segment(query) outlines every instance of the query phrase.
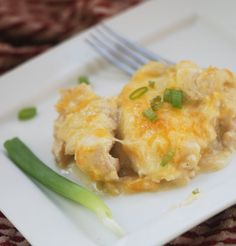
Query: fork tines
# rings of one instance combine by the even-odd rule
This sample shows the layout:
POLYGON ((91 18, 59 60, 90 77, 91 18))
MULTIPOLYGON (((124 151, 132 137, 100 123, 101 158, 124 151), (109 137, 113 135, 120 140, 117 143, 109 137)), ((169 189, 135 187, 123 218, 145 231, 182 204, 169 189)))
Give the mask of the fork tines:
POLYGON ((102 56, 107 60, 120 69, 129 75, 131 75, 141 66, 147 63, 148 61, 153 60, 161 62, 167 64, 171 64, 171 62, 166 59, 162 58, 162 57, 151 52, 146 49, 135 43, 130 41, 119 34, 118 34, 112 30, 107 26, 101 23, 95 30, 86 40, 89 44, 91 46, 102 56))

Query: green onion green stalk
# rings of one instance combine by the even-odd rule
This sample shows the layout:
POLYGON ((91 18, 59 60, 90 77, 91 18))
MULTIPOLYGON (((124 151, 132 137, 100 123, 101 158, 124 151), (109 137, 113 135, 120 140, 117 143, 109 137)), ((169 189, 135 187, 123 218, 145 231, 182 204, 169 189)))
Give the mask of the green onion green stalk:
POLYGON ((173 159, 176 152, 176 150, 174 149, 169 149, 162 159, 160 165, 160 166, 164 167, 165 166, 173 159))
POLYGON ((164 92, 164 102, 167 102, 171 103, 173 107, 181 109, 182 107, 183 102, 184 98, 183 92, 182 90, 172 89, 166 89, 164 92))
POLYGON ((78 84, 82 84, 83 83, 89 85, 90 84, 89 80, 87 76, 80 76, 78 79, 78 84))
POLYGON ((134 100, 140 97, 145 94, 148 90, 148 87, 144 86, 145 87, 141 87, 135 90, 129 95, 129 99, 134 100))
POLYGON ((156 114, 152 109, 153 108, 147 108, 149 109, 145 109, 142 114, 143 114, 143 116, 147 118, 149 121, 154 122, 158 119, 158 118, 156 114))
POLYGON ((23 121, 24 120, 28 120, 34 118, 37 114, 37 109, 34 107, 29 107, 21 109, 18 113, 18 119, 23 121))
POLYGON ((11 160, 24 172, 35 179, 39 182, 44 185, 49 189, 59 194, 60 195, 80 204, 94 212, 103 222, 107 226, 108 226, 118 235, 124 234, 121 228, 112 218, 112 214, 110 210, 107 206, 97 195, 92 192, 73 182, 58 174, 47 166, 40 160, 34 154, 18 137, 5 141, 4 145, 11 160))
POLYGON ((153 111, 156 111, 160 109, 163 103, 162 100, 161 96, 157 96, 152 99, 150 104, 153 111))

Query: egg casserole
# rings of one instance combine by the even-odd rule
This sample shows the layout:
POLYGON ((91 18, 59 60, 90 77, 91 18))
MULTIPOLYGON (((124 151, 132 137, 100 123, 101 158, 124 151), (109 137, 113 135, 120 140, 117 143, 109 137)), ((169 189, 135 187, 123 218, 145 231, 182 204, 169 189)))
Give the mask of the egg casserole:
POLYGON ((109 98, 103 98, 96 95, 89 85, 81 84, 73 88, 64 90, 56 108, 59 114, 54 126, 54 137, 53 152, 58 163, 63 167, 72 161, 93 181, 97 184, 98 188, 113 194, 128 193, 157 190, 163 184, 185 184, 198 173, 202 171, 217 170, 223 167, 236 147, 236 76, 228 70, 211 67, 204 69, 189 61, 182 61, 175 65, 169 66, 156 62, 151 62, 139 69, 132 77, 117 97, 109 98))

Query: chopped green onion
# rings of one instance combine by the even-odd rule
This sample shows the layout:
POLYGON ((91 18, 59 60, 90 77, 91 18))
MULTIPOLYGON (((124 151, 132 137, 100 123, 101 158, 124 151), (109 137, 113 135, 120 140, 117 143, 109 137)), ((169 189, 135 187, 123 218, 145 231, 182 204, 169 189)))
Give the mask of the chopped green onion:
POLYGON ((171 103, 173 107, 178 108, 182 108, 183 98, 183 91, 179 90, 172 90, 171 97, 171 103))
POLYGON ((161 161, 160 166, 164 167, 165 166, 172 160, 175 154, 175 150, 171 149, 172 150, 168 150, 168 151, 164 156, 161 161))
POLYGON ((17 138, 12 138, 14 139, 7 140, 4 144, 10 158, 19 168, 27 174, 32 177, 45 186, 53 191, 86 207, 94 212, 104 223, 106 225, 110 226, 119 236, 122 232, 122 230, 116 222, 112 219, 112 215, 110 210, 102 200, 96 195, 92 192, 58 174, 51 169, 35 156, 32 152, 21 140, 17 138))
POLYGON ((89 80, 87 76, 81 76, 78 78, 78 82, 79 84, 84 83, 88 85, 90 84, 89 80))
POLYGON ((178 108, 182 108, 183 100, 183 92, 182 90, 172 89, 166 89, 164 92, 164 96, 163 98, 165 102, 167 102, 171 103, 173 107, 178 108))
POLYGON ((140 97, 148 91, 148 87, 144 86, 146 87, 141 87, 133 91, 129 96, 130 99, 132 100, 136 99, 140 97))
POLYGON ((155 112, 150 108, 147 109, 143 111, 143 116, 150 120, 151 122, 155 122, 157 120, 157 116, 155 112))
POLYGON ((150 88, 154 88, 155 86, 155 81, 148 81, 149 85, 150 88))
POLYGON ((21 120, 27 120, 31 119, 36 116, 37 112, 37 109, 34 107, 29 107, 21 109, 18 113, 18 119, 21 120))
POLYGON ((152 110, 156 111, 160 109, 163 104, 163 102, 159 102, 155 103, 152 103, 151 106, 152 110))
POLYGON ((151 108, 155 111, 156 111, 162 106, 163 102, 160 100, 162 100, 161 96, 157 96, 151 100, 151 108))
POLYGON ((194 195, 196 195, 200 193, 200 190, 197 188, 193 190, 192 193, 194 195))
POLYGON ((157 96, 153 98, 152 101, 157 102, 161 102, 162 99, 161 96, 157 96))
POLYGON ((165 89, 163 98, 164 102, 171 102, 171 89, 165 89))

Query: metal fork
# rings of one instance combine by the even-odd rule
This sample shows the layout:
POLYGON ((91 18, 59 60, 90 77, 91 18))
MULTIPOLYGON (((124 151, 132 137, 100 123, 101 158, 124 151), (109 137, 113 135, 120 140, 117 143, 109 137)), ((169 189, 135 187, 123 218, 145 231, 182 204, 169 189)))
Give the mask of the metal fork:
POLYGON ((95 28, 94 32, 90 34, 90 37, 86 38, 86 42, 98 52, 101 56, 127 74, 131 75, 139 68, 143 65, 152 60, 161 62, 167 64, 173 64, 172 62, 158 55, 153 53, 137 44, 131 41, 119 34, 114 31, 105 24, 101 24, 95 28))

